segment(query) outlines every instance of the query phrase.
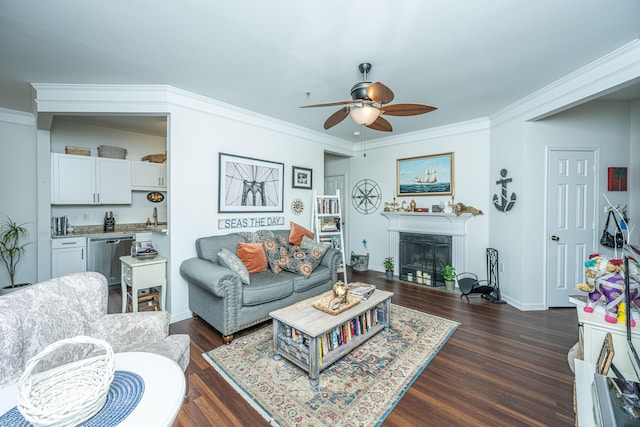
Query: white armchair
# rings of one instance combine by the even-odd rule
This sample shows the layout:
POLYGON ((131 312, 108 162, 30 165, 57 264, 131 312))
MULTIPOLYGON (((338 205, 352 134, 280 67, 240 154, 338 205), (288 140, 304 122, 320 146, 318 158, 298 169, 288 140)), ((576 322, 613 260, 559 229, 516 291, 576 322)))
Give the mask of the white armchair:
MULTIPOLYGON (((169 335, 169 313, 165 311, 107 314, 108 283, 105 277, 98 273, 88 272, 68 275, 46 281, 0 296, 0 363, 0 389, 17 381, 24 370, 26 362, 50 343, 79 335, 86 335, 106 340, 116 352, 140 351, 161 354, 175 361, 184 371, 190 362, 190 337, 184 334, 169 335)), ((86 356, 78 353, 78 349, 70 349, 68 353, 61 353, 56 360, 50 360, 51 365, 86 356)))

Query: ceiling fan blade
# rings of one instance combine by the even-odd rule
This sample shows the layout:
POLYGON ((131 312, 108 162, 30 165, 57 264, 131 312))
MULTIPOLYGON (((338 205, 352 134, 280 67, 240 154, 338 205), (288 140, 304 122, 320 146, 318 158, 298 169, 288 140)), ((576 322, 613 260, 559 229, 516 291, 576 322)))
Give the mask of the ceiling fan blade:
POLYGON ((387 132, 391 132, 392 131, 392 127, 390 123, 385 119, 380 116, 373 122, 373 123, 367 126, 369 128, 375 130, 387 132))
POLYGON ((342 108, 334 113, 325 121, 324 125, 324 129, 328 129, 336 125, 342 121, 348 116, 351 108, 347 106, 342 108))
POLYGON ((394 94, 392 90, 380 82, 375 82, 370 84, 367 88, 366 93, 368 98, 379 104, 386 104, 390 102, 394 99, 394 94))
POLYGON ((427 106, 429 105, 404 103, 405 104, 400 104, 386 105, 381 108, 383 114, 393 116, 410 116, 423 114, 428 113, 437 109, 437 107, 427 106))
POLYGON ((350 100, 346 100, 344 101, 338 101, 326 103, 316 104, 301 106, 298 108, 311 108, 318 107, 335 106, 340 105, 351 104, 358 101, 350 100))

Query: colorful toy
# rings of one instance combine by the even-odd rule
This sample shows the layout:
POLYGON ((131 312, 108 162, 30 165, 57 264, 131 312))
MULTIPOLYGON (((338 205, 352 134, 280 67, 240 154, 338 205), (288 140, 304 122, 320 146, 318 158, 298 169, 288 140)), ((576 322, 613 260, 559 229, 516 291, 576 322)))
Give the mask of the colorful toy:
MULTIPOLYGON (((610 259, 597 254, 591 254, 585 264, 585 283, 578 284, 575 288, 589 293, 589 300, 587 304, 583 309, 587 312, 593 312, 596 304, 601 298, 606 302, 605 313, 605 321, 615 324, 618 320, 618 308, 624 299, 624 288, 625 284, 623 259, 610 259)), ((630 259, 629 265, 630 287, 630 293, 632 304, 628 309, 627 315, 631 315, 632 305, 637 310, 640 303, 640 273, 638 269, 638 265, 635 261, 630 259)), ((632 318, 631 324, 635 327, 635 322, 632 318)))

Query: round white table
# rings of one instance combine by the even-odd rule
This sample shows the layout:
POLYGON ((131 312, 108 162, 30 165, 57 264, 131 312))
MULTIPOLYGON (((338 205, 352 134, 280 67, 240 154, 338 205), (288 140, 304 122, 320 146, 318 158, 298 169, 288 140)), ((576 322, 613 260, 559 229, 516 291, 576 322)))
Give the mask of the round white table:
MULTIPOLYGON (((158 354, 139 352, 115 353, 116 370, 133 372, 141 376, 144 381, 144 392, 137 406, 117 427, 150 425, 148 426, 172 426, 184 400, 186 385, 185 377, 181 368, 172 360, 158 354)), ((0 415, 8 411, 16 405, 18 392, 17 383, 0 390, 0 415)))

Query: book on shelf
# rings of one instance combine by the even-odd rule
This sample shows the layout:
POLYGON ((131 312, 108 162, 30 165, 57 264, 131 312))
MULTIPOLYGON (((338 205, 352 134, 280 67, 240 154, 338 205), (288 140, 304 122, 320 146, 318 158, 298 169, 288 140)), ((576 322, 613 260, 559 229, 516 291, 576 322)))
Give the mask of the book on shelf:
POLYGON ((336 221, 327 221, 321 223, 320 230, 322 232, 326 232, 339 231, 338 224, 336 221))
POLYGON ((320 214, 340 214, 339 200, 335 197, 329 197, 331 198, 323 197, 319 197, 317 200, 317 212, 320 214))
POLYGON ((353 338, 366 333, 374 326, 378 323, 378 316, 376 308, 372 308, 335 328, 320 337, 318 346, 321 350, 321 357, 324 356, 343 345, 348 344, 353 338))

